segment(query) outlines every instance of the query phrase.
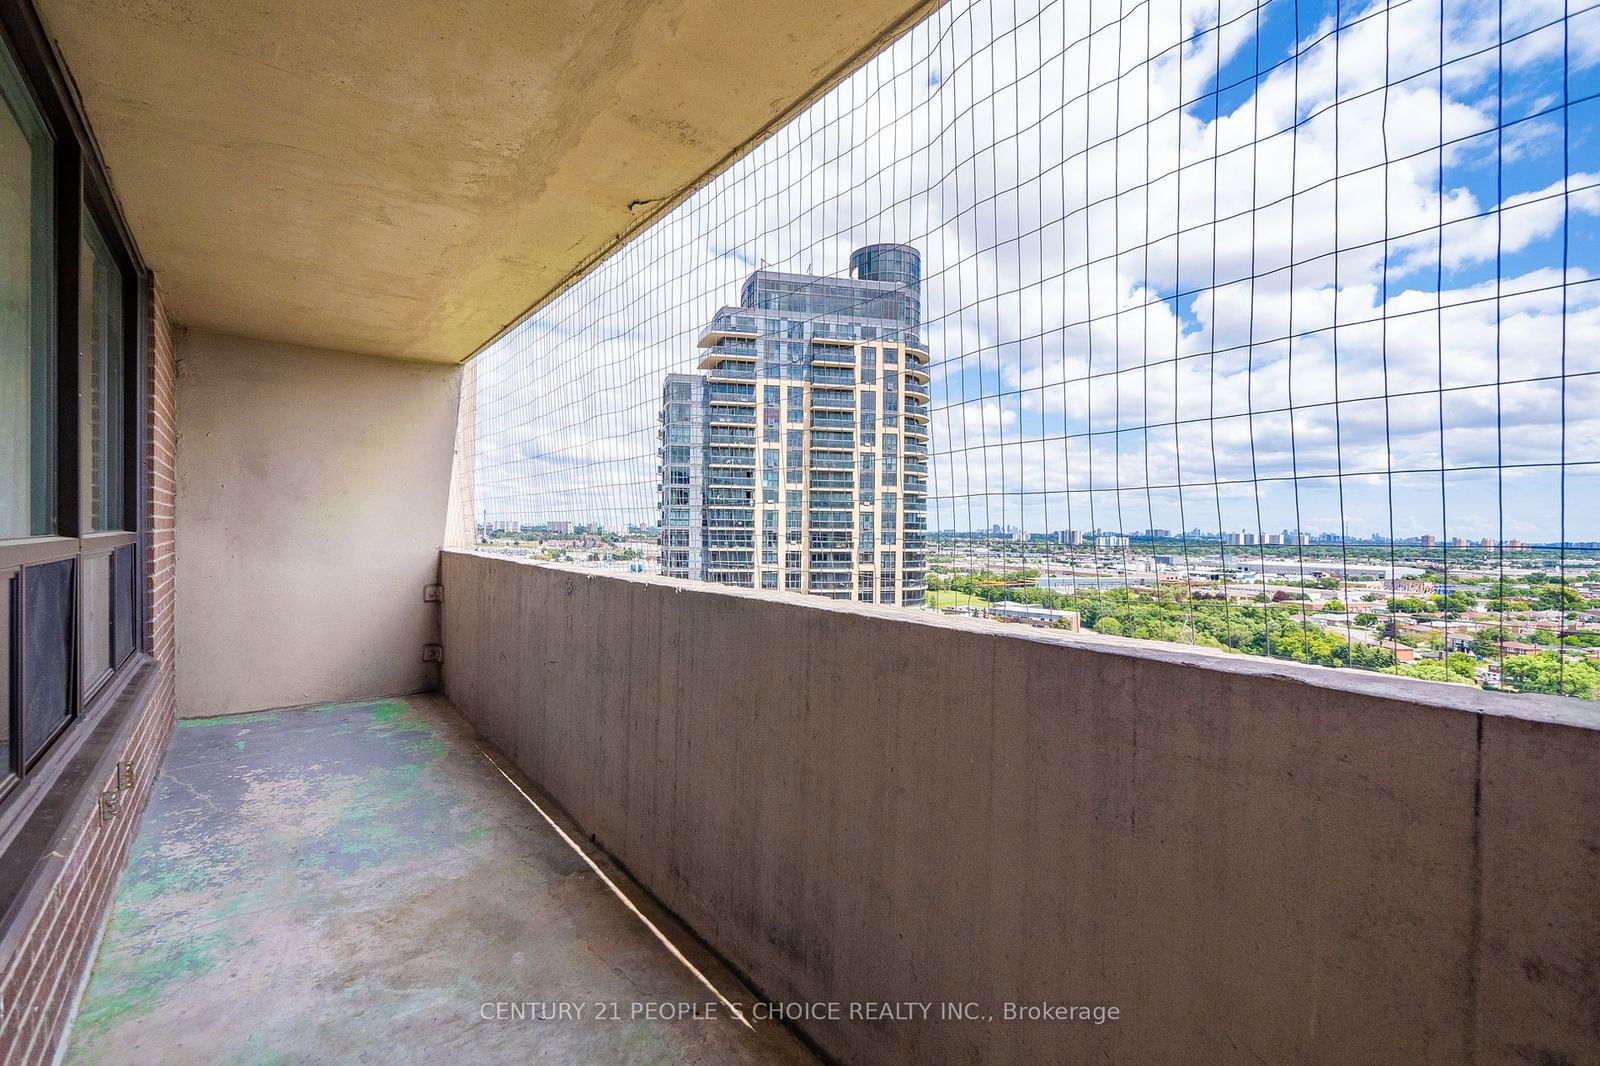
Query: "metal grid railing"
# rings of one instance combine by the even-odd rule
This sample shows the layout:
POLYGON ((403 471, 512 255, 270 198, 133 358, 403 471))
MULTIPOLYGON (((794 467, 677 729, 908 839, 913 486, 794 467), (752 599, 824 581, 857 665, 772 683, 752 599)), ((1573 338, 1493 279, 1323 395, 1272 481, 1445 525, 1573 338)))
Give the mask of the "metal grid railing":
POLYGON ((930 607, 982 612, 1005 600, 1074 613, 1086 629, 1479 685, 1600 697, 1600 120, 1600 4, 1397 2, 1018 3, 953 0, 475 359, 463 531, 504 548, 653 568, 662 511, 659 423, 664 375, 696 368, 699 335, 760 267, 838 279, 854 247, 885 241, 913 246, 922 256, 920 341, 930 354, 925 563, 930 607))

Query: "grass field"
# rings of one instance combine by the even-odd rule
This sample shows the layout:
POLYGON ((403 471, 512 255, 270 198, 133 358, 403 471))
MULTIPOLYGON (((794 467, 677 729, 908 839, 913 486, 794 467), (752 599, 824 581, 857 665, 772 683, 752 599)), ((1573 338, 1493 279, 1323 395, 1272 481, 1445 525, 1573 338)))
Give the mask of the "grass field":
POLYGON ((929 607, 938 608, 961 606, 986 606, 986 601, 971 594, 952 590, 929 590, 926 595, 926 602, 929 607))

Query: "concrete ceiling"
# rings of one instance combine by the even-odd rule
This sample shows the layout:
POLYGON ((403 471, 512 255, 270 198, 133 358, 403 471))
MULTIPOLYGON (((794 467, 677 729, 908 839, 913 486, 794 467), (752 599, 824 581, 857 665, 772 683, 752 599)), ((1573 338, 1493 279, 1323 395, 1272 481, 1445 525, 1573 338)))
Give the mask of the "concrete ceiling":
POLYGON ((649 221, 936 4, 920 0, 259 0, 35 0, 81 94, 125 215, 179 323, 246 336, 416 360, 457 362, 561 288, 622 236, 649 221))

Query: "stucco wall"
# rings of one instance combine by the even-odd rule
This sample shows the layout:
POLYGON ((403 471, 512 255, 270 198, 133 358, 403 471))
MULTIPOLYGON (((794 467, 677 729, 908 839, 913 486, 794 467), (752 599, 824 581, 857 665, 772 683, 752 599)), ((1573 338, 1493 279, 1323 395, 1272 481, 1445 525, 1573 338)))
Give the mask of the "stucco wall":
POLYGON ((435 580, 450 476, 460 369, 428 366, 188 331, 180 339, 177 387, 177 544, 181 592, 177 599, 178 697, 180 715, 211 714, 424 689, 434 684, 436 667, 421 662, 423 645, 437 639, 437 607, 423 602, 423 587, 435 580))
POLYGON ((811 1002, 975 1001, 999 1017, 1005 1002, 1118 1006, 1117 1022, 807 1022, 801 1027, 829 1053, 846 1062, 1482 1063, 1599 1061, 1600 717, 1571 703, 954 619, 912 620, 890 609, 590 573, 450 551, 443 554, 445 689, 455 705, 643 883, 773 999, 811 1002))

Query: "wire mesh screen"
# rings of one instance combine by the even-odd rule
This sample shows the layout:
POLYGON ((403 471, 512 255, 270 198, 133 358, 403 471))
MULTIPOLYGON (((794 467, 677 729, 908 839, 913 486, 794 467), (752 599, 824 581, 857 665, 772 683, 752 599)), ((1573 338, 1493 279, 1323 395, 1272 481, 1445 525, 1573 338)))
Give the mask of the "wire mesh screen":
POLYGON ((1596 213, 1600 211, 1600 9, 1546 2, 968 2, 953 0, 472 360, 457 490, 461 534, 489 550, 1160 640, 1484 686, 1600 697, 1600 300, 1596 213))

